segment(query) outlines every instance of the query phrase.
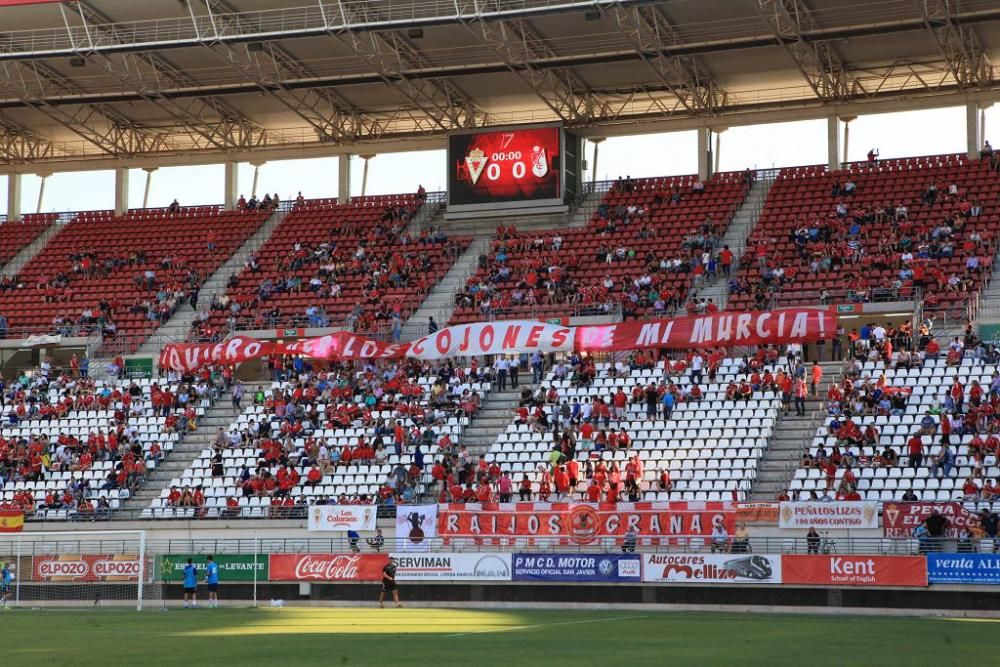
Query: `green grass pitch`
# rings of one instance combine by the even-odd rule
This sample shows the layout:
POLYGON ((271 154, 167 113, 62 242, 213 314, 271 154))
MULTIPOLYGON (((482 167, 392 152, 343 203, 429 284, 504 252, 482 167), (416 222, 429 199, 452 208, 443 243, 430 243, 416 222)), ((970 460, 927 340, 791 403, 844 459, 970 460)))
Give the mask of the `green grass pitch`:
POLYGON ((334 608, 257 608, 253 609, 116 611, 9 610, 0 613, 0 664, 9 667, 20 665, 142 665, 407 665, 499 665, 525 667, 532 665, 810 665, 914 665, 979 664, 992 650, 989 639, 1000 621, 963 619, 786 615, 580 610, 506 610, 334 608))

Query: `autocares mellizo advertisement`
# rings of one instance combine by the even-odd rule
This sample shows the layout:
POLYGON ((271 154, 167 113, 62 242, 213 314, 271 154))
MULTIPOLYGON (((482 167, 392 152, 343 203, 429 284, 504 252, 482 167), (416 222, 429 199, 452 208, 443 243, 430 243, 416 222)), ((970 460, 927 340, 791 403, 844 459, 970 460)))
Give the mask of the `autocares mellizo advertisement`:
POLYGON ((750 584, 782 584, 781 557, 776 555, 694 554, 646 553, 643 557, 643 581, 650 583, 727 583, 750 584))

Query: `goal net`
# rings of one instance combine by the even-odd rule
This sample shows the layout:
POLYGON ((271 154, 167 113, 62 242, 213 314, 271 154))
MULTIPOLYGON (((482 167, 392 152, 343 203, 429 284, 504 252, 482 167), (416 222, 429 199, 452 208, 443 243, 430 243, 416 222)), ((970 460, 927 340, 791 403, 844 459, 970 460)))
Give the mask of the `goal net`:
POLYGON ((0 603, 12 607, 76 606, 95 607, 135 607, 138 611, 153 600, 159 606, 162 599, 162 586, 157 582, 153 572, 153 564, 147 553, 145 531, 114 530, 110 531, 43 532, 0 535, 0 558, 9 573, 6 585, 0 582, 0 603))

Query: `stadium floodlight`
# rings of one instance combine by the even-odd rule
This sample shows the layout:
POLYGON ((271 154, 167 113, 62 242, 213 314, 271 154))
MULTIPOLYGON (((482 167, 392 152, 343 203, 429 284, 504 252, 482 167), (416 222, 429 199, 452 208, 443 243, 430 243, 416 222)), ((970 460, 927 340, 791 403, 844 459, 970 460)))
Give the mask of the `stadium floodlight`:
POLYGON ((135 605, 138 611, 142 610, 144 600, 162 600, 162 585, 154 584, 153 572, 146 548, 146 530, 109 530, 101 531, 30 532, 0 536, 0 558, 14 577, 8 587, 6 602, 7 606, 88 607, 135 605))

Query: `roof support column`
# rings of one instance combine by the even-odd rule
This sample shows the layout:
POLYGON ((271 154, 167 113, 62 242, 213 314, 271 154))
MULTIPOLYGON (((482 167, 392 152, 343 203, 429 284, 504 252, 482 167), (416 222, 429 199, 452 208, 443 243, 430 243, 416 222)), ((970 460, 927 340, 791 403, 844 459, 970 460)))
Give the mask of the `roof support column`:
POLYGON ((8 173, 7 192, 8 197, 7 204, 7 222, 12 222, 20 220, 21 214, 22 176, 20 173, 8 173))
POLYGON ((835 115, 827 116, 827 139, 828 161, 828 170, 832 172, 839 169, 840 161, 839 157, 841 140, 841 122, 839 117, 835 115))
POLYGON ((979 108, 979 104, 974 101, 966 102, 966 122, 967 144, 967 155, 970 160, 977 159, 983 142, 981 134, 979 108))
POLYGON ((351 161, 353 156, 349 154, 343 154, 338 157, 338 200, 340 204, 345 204, 349 203, 351 194, 351 161))
POLYGON ((151 180, 153 172, 157 171, 158 167, 146 167, 142 169, 146 174, 142 207, 143 208, 148 208, 148 203, 151 186, 151 180))
POLYGON ((226 161, 224 164, 224 206, 226 210, 235 210, 238 197, 238 163, 235 161, 226 161))
POLYGON ((721 135, 727 128, 724 127, 720 128, 714 128, 713 130, 715 137, 715 146, 713 156, 713 173, 719 173, 720 169, 721 143, 721 135))
POLYGON ((596 191, 596 183, 598 179, 598 168, 599 146, 606 138, 604 137, 595 137, 589 139, 593 146, 593 159, 591 185, 591 192, 596 191))
POLYGON ((115 188, 114 207, 116 216, 121 216, 125 214, 129 207, 129 172, 128 168, 122 167, 116 167, 114 171, 115 177, 115 188))
POLYGON ((36 174, 41 179, 36 206, 36 214, 42 213, 45 189, 48 177, 52 176, 52 172, 40 172, 36 174))
POLYGON ((711 136, 711 130, 705 126, 697 129, 698 176, 701 181, 708 181, 712 175, 712 159, 711 136))
POLYGON ((367 188, 369 169, 369 163, 371 159, 375 157, 375 154, 364 154, 359 156, 364 160, 361 192, 361 196, 365 197, 367 193, 367 188))

